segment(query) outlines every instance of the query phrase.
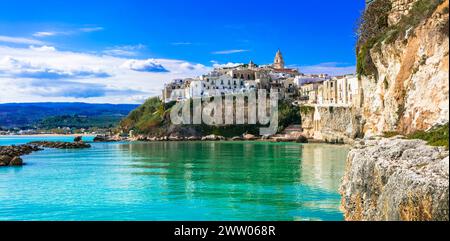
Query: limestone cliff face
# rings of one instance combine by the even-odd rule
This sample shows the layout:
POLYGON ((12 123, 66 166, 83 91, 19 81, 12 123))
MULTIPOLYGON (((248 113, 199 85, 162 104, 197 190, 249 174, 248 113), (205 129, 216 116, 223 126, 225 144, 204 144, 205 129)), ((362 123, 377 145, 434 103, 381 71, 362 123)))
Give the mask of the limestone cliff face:
POLYGON ((314 131, 314 138, 328 142, 335 143, 353 143, 353 140, 361 135, 360 124, 361 119, 358 113, 353 108, 343 107, 316 107, 314 115, 315 121, 318 128, 314 131))
MULTIPOLYGON (((437 124, 447 123, 449 119, 449 41, 448 32, 443 31, 443 26, 448 26, 449 15, 448 11, 449 1, 445 0, 437 7, 429 18, 421 22, 417 27, 408 29, 394 41, 384 41, 377 44, 369 51, 378 73, 378 78, 362 77, 361 81, 363 93, 363 99, 361 114, 365 123, 364 132, 366 136, 374 136, 390 131, 396 131, 403 134, 407 134, 419 130, 426 130, 437 124)), ((392 11, 389 15, 389 24, 394 27, 404 15, 410 14, 410 9, 417 0, 393 0, 392 11)))
POLYGON ((403 134, 409 134, 418 130, 427 130, 436 125, 449 122, 449 39, 448 34, 449 0, 442 1, 432 7, 429 14, 418 23, 417 18, 411 17, 414 12, 432 5, 426 5, 438 0, 392 0, 392 9, 388 16, 389 28, 383 37, 368 50, 376 72, 374 77, 361 76, 362 103, 358 108, 362 118, 365 140, 357 140, 347 158, 346 169, 341 188, 342 206, 346 220, 357 221, 372 221, 391 220, 414 221, 449 220, 449 151, 441 147, 432 147, 420 140, 404 140, 400 138, 384 139, 374 136, 393 131, 403 134))
POLYGON ((367 140, 354 146, 348 156, 345 176, 340 191, 342 195, 342 208, 347 221, 416 221, 449 220, 449 152, 443 148, 427 146, 424 141, 415 140, 394 139, 367 140))

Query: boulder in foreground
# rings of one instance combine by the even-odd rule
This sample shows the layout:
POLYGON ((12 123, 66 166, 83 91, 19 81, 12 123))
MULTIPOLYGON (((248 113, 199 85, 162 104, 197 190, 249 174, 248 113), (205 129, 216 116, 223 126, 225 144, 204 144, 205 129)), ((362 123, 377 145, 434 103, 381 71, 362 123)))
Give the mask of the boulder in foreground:
POLYGON ((449 152, 445 148, 428 146, 425 141, 417 140, 406 140, 393 138, 386 139, 359 141, 349 153, 346 166, 346 171, 340 191, 342 196, 342 207, 346 220, 351 221, 449 221, 449 152))

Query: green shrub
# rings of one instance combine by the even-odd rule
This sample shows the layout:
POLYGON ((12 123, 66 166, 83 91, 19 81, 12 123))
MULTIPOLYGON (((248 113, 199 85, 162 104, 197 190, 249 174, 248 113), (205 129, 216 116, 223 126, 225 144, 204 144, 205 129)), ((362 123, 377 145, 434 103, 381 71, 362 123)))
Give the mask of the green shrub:
POLYGON ((308 114, 313 113, 315 112, 315 108, 311 106, 302 106, 304 105, 300 106, 300 113, 303 114, 308 114))
POLYGON ((419 131, 411 134, 406 137, 409 139, 419 139, 427 141, 428 144, 434 146, 445 146, 448 150, 449 146, 449 123, 446 124, 441 126, 438 126, 434 128, 427 132, 425 131, 419 131))

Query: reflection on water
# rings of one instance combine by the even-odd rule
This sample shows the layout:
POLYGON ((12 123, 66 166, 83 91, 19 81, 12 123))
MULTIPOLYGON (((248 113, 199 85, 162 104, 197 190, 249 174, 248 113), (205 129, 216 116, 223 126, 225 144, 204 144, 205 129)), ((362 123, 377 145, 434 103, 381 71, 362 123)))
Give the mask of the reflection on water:
POLYGON ((305 171, 302 176, 300 182, 309 185, 319 187, 328 191, 337 191, 340 185, 339 181, 344 175, 344 168, 345 168, 343 160, 346 160, 347 154, 349 149, 347 147, 330 145, 325 147, 324 145, 317 144, 303 145, 302 156, 302 167, 305 171))
POLYGON ((155 143, 150 146, 146 143, 119 146, 134 156, 135 163, 131 166, 136 168, 134 175, 157 175, 162 178, 169 191, 168 196, 180 195, 184 198, 223 198, 226 194, 227 204, 234 203, 274 207, 280 216, 289 216, 292 211, 300 208, 304 205, 321 205, 336 212, 339 202, 338 198, 331 202, 336 195, 344 169, 344 162, 347 152, 347 148, 339 146, 327 146, 314 144, 306 145, 279 143, 250 143, 246 142, 238 143, 233 142, 227 143, 202 142, 192 143, 176 142, 178 143, 155 143), (183 189, 177 189, 181 182, 185 185, 183 189))
POLYGON ((30 164, 22 168, 0 169, 0 202, 7 204, 0 207, 0 219, 67 220, 342 220, 342 215, 338 209, 340 198, 337 191, 344 170, 345 158, 348 151, 347 147, 311 144, 306 145, 281 143, 235 142, 162 142, 160 143, 121 143, 94 144, 92 149, 84 150, 48 150, 28 156, 25 161, 30 164), (5 180, 15 180, 16 185, 5 180))

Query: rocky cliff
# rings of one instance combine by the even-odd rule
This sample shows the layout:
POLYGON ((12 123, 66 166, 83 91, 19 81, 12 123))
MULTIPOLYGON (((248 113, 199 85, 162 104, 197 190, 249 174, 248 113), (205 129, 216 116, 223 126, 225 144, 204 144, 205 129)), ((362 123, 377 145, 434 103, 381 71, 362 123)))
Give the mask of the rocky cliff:
POLYGON ((394 220, 412 221, 449 220, 449 151, 444 147, 431 147, 423 140, 405 140, 401 138, 383 139, 378 137, 388 132, 408 135, 408 137, 423 136, 433 145, 443 144, 440 139, 448 138, 448 124, 435 128, 431 128, 449 122, 449 0, 376 0, 367 8, 358 45, 358 71, 361 83, 362 100, 359 110, 362 120, 365 140, 357 141, 348 155, 345 174, 340 191, 342 195, 342 209, 345 215, 345 219, 353 221, 394 220), (435 133, 436 128, 441 131, 435 133))
POLYGON ((416 140, 405 140, 393 138, 394 139, 365 140, 355 145, 348 155, 346 173, 340 191, 342 195, 342 206, 346 220, 355 221, 365 221, 369 220, 386 221, 398 220, 407 221, 414 221, 449 220, 449 153, 445 148, 427 146, 424 141, 416 140))
POLYGON ((383 32, 365 43, 368 48, 367 53, 361 53, 365 49, 360 47, 361 54, 369 54, 368 58, 372 61, 375 68, 375 73, 369 74, 360 71, 363 95, 362 116, 365 122, 364 131, 367 137, 393 131, 406 134, 419 130, 426 130, 435 125, 448 122, 449 108, 449 37, 448 32, 449 10, 449 0, 390 0, 392 4, 391 10, 388 14, 388 25, 383 32))

